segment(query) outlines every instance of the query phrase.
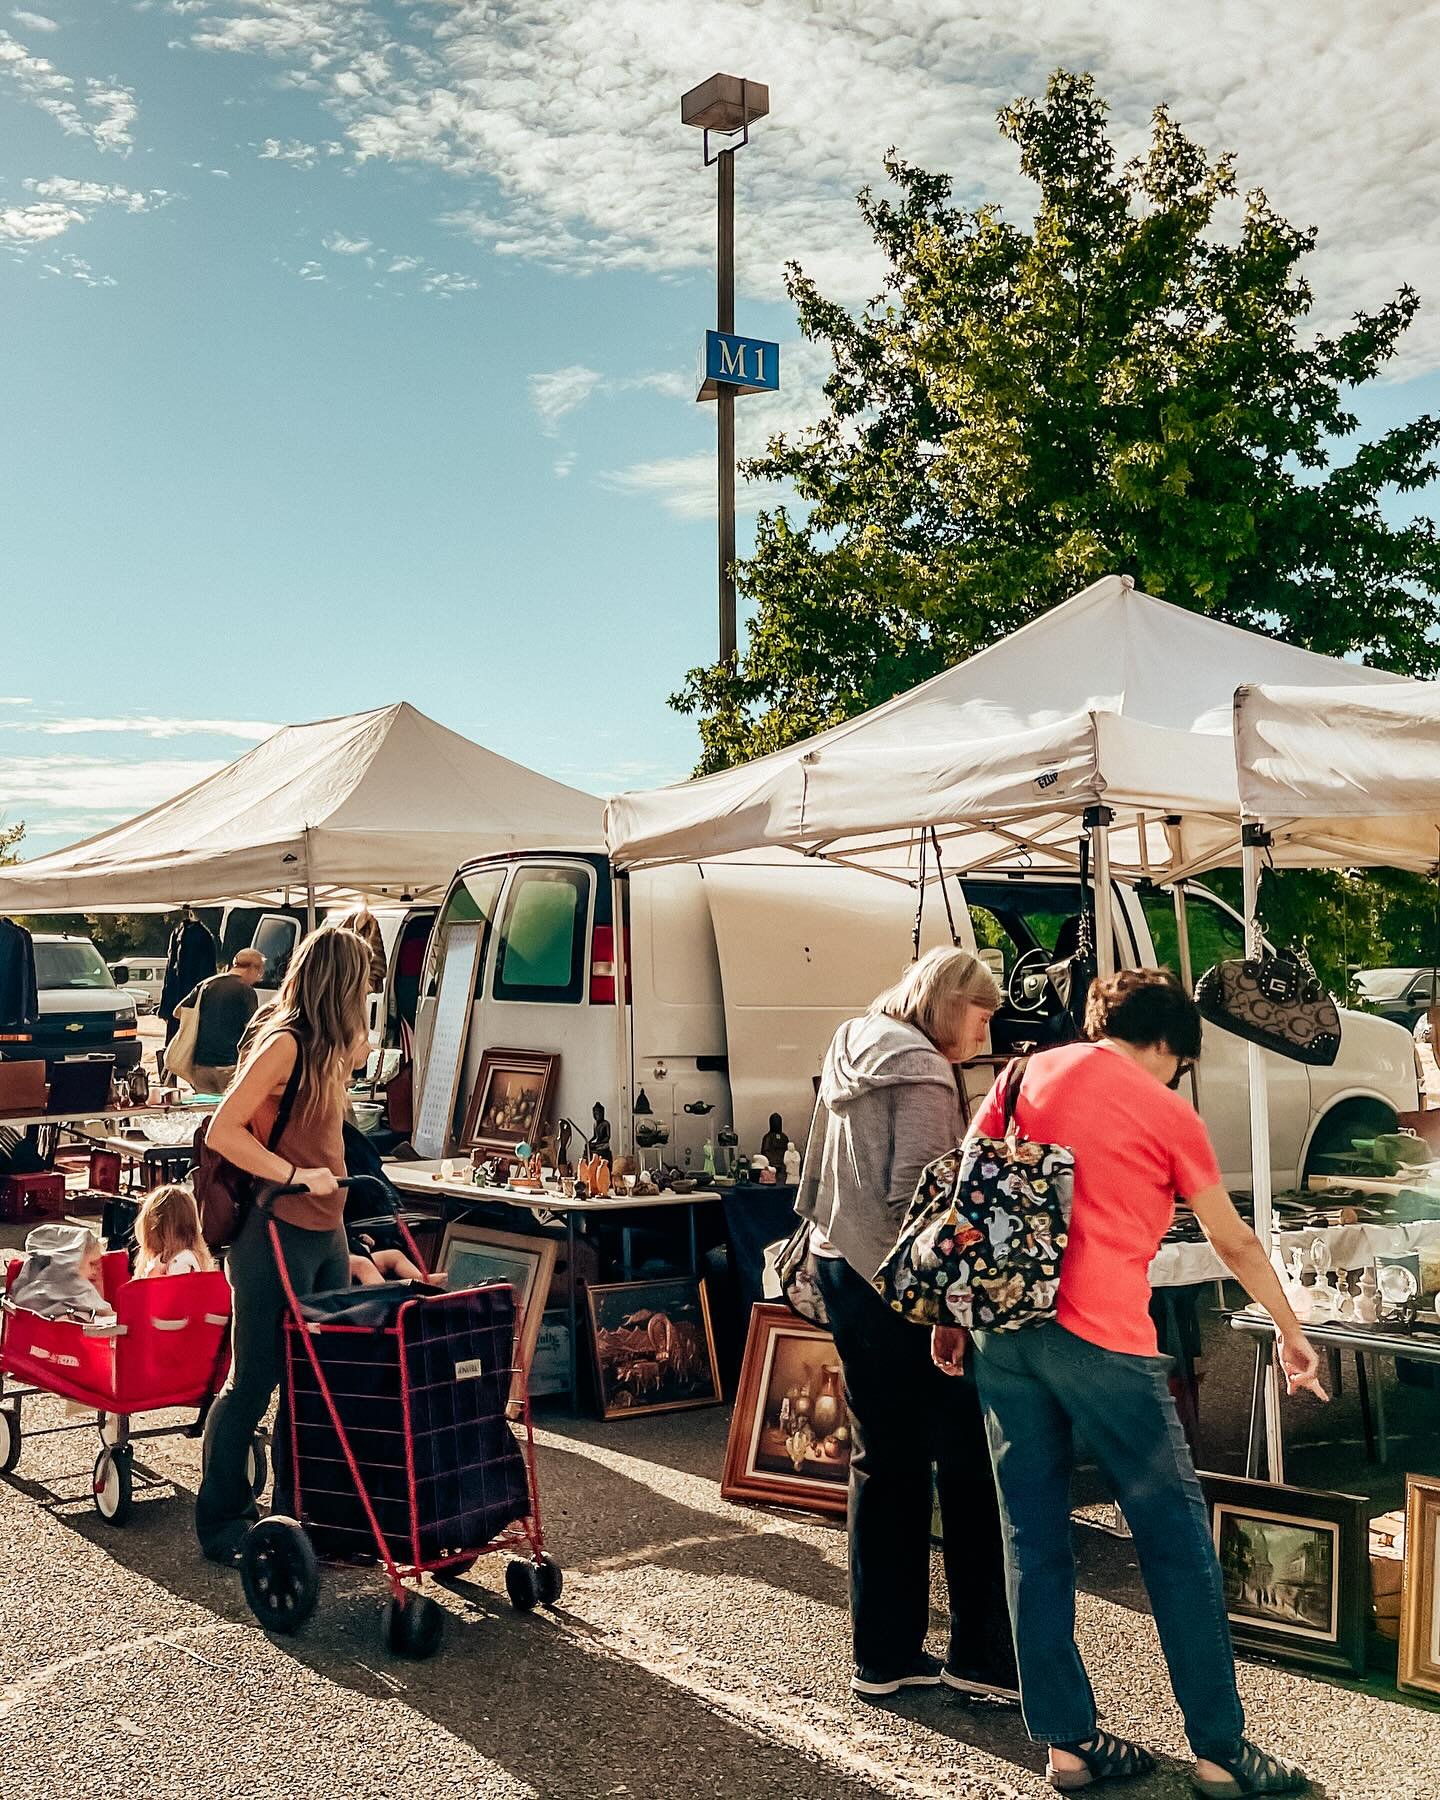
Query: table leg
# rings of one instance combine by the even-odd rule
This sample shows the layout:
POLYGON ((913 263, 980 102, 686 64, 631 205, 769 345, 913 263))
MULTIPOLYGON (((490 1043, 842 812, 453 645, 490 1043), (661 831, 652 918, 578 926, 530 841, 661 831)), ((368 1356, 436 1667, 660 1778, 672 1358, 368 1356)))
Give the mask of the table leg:
POLYGON ((1360 1404, 1362 1428, 1367 1459, 1372 1462, 1376 1461, 1376 1445, 1370 1398, 1368 1373, 1364 1356, 1358 1350, 1354 1356, 1357 1392, 1360 1404))
POLYGON ((1388 1462, 1388 1433, 1383 1381, 1383 1375, 1377 1356, 1372 1370, 1375 1419, 1379 1461, 1383 1465, 1388 1462))
POLYGON ((689 1261, 689 1272, 692 1279, 698 1277, 698 1235, 695 1203, 691 1202, 687 1209, 688 1217, 689 1261))
POLYGON ((1198 1388, 1194 1362, 1182 1331, 1174 1289, 1165 1289, 1163 1300, 1169 1351, 1175 1365, 1178 1381, 1177 1410, 1194 1460, 1198 1466, 1203 1463, 1199 1430, 1198 1388))
POLYGON ((578 1417, 578 1314, 576 1288, 576 1213, 571 1209, 566 1212, 566 1235, 568 1270, 568 1299, 567 1306, 569 1345, 570 1412, 571 1417, 578 1417))
POLYGON ((1246 1460, 1246 1474, 1249 1479, 1258 1479, 1264 1433, 1264 1384, 1269 1361, 1270 1339, 1258 1336, 1255 1343, 1255 1355, 1246 1460))

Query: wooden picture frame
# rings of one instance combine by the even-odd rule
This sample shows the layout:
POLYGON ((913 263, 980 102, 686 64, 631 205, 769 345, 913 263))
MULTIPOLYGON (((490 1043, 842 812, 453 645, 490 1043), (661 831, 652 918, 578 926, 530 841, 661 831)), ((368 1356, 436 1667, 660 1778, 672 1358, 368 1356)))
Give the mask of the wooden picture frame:
POLYGON ((1440 1594, 1436 1582, 1440 1548, 1440 1478, 1410 1474, 1406 1478, 1405 1540, 1397 1682, 1401 1690, 1440 1696, 1440 1594))
POLYGON ((752 1308, 740 1379, 729 1433, 721 1492, 726 1499, 844 1516, 848 1497, 850 1434, 840 1359, 830 1334, 781 1304, 757 1303, 752 1308))
POLYGON ((528 1380, 560 1244, 557 1238, 517 1234, 476 1223, 453 1221, 446 1227, 434 1268, 447 1276, 449 1289, 477 1286, 487 1281, 509 1281, 514 1288, 520 1313, 520 1329, 516 1355, 518 1371, 528 1380))
POLYGON ((1210 1513, 1212 1537, 1220 1563, 1232 1638, 1237 1650, 1353 1675, 1364 1673, 1369 1608, 1369 1502, 1362 1496, 1206 1473, 1200 1476, 1210 1513))
POLYGON ((659 1277, 651 1279, 586 1287, 591 1352, 602 1419, 608 1420, 717 1404, 723 1401, 706 1283, 702 1277, 659 1277))
POLYGON ((513 1154, 517 1143, 524 1141, 537 1150, 546 1130, 560 1063, 559 1053, 499 1047, 485 1049, 468 1105, 461 1140, 462 1149, 513 1154))

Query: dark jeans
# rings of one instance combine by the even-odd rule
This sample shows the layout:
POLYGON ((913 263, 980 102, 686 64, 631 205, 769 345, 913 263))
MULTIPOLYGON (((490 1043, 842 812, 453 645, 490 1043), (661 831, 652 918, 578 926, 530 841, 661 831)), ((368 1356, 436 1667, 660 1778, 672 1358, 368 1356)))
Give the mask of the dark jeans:
POLYGON ((1107 1351, 1051 1323, 1006 1333, 977 1332, 974 1341, 976 1370, 1004 1517, 1010 1600, 1015 1625, 1025 1726, 1034 1740, 1058 1745, 1087 1741, 1097 1729, 1094 1697, 1075 1643, 1075 1572, 1069 1516, 1074 1437, 1082 1439, 1109 1483, 1131 1529, 1171 1681, 1196 1756, 1229 1751, 1244 1731, 1221 1577, 1211 1538, 1208 1513, 1168 1385, 1169 1359, 1107 1351))
MULTIPOLYGON (((251 1442, 281 1379, 281 1329, 287 1308, 264 1214, 253 1206, 229 1255, 227 1271, 232 1286, 233 1360, 228 1384, 213 1406, 206 1423, 204 1472, 196 1503, 196 1532, 205 1554, 223 1559, 232 1554, 259 1513, 245 1467, 251 1442)), ((298 1297, 349 1285, 348 1245, 343 1230, 315 1231, 280 1222, 278 1228, 287 1269, 298 1297)), ((276 1510, 285 1510, 289 1457, 285 1431, 277 1429, 274 1444, 276 1510)))
POLYGON ((815 1259, 844 1378, 852 1437, 848 1511, 853 1648, 856 1664, 889 1677, 908 1668, 923 1648, 929 1621, 932 1465, 936 1471, 944 1540, 943 1553, 950 1608, 948 1662, 964 1676, 1002 1686, 1015 1686, 1015 1670, 1006 1600, 999 1514, 976 1390, 972 1379, 947 1377, 930 1360, 930 1332, 894 1314, 865 1280, 838 1258, 815 1259))

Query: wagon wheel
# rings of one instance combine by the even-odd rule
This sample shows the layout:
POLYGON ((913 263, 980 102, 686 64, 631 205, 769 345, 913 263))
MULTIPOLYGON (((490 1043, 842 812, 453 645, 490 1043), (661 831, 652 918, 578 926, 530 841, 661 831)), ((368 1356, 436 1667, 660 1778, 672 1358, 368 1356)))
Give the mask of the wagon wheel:
POLYGON ((290 1636, 302 1628, 314 1611, 319 1591, 319 1567, 307 1533, 296 1520, 273 1514, 248 1531, 241 1546, 241 1572, 246 1601, 265 1629, 290 1636))
POLYGON ((535 1567, 540 1603, 547 1607, 555 1607, 559 1603, 563 1590, 563 1571, 554 1558, 547 1553, 542 1552, 537 1559, 535 1567))
POLYGON ((22 1438, 19 1405, 0 1407, 0 1474, 9 1474, 15 1469, 21 1452, 22 1438))
POLYGON ((414 1660, 424 1660, 434 1655, 440 1646, 444 1625, 444 1612, 434 1601, 422 1593, 410 1590, 399 1600, 392 1594, 387 1600, 382 1612, 382 1630, 387 1648, 394 1654, 414 1660))
POLYGON ((97 1458, 93 1471, 92 1495, 96 1511, 103 1520, 116 1527, 122 1526, 128 1518, 133 1498, 133 1453, 127 1445, 103 1449, 97 1458))
POLYGON ((508 1563, 505 1573, 505 1582, 507 1593, 513 1608, 519 1612, 530 1612, 542 1601, 539 1573, 534 1563, 517 1557, 508 1563))

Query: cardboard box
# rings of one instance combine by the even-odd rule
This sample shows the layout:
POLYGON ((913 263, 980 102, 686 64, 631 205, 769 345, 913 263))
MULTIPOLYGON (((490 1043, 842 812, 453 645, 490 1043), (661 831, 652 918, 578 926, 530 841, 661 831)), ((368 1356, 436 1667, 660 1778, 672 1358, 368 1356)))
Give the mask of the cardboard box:
POLYGON ((1370 1522, 1369 1543, 1373 1627, 1380 1636, 1398 1642, 1400 1628, 1405 1548, 1405 1517, 1403 1512, 1395 1511, 1377 1517, 1370 1522))
POLYGON ((46 1109, 49 1092, 45 1072, 46 1066, 43 1059, 0 1062, 0 1114, 31 1115, 43 1113, 46 1109))

